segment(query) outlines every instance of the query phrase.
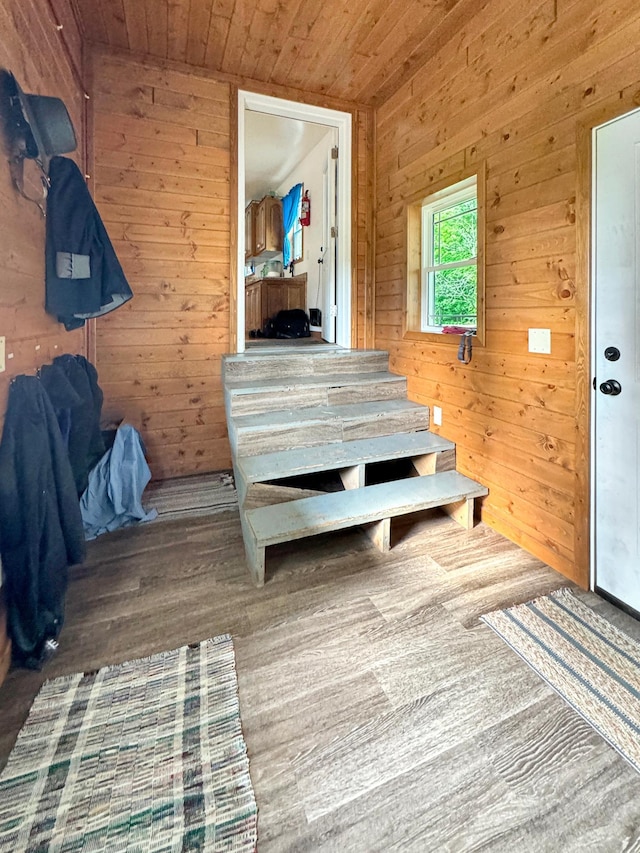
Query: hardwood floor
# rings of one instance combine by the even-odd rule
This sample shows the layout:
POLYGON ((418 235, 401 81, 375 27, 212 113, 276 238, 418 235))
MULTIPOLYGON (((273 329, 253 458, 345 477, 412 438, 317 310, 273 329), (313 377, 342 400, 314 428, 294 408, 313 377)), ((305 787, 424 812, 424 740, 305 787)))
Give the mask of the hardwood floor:
MULTIPOLYGON (((0 690, 0 760, 4 763, 42 678, 91 669, 229 631, 235 639, 242 717, 259 811, 259 851, 286 851, 605 851, 640 850, 640 776, 478 619, 481 613, 565 586, 566 580, 482 524, 468 532, 436 512, 413 526, 406 522, 393 528, 394 548, 387 554, 374 549, 362 531, 354 530, 275 547, 267 556, 267 585, 259 591, 251 584, 245 564, 237 512, 224 512, 205 518, 155 523, 114 533, 90 543, 87 563, 72 572, 60 650, 44 673, 12 672, 0 690)), ((638 637, 639 624, 588 593, 581 594, 638 637)))

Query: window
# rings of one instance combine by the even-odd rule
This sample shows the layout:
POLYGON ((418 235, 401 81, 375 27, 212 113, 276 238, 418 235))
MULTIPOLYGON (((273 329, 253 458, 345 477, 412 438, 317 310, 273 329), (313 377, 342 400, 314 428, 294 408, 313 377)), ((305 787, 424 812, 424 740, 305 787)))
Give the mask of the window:
POLYGON ((410 337, 425 334, 442 334, 443 327, 454 326, 483 331, 483 175, 474 174, 448 185, 409 205, 407 224, 407 273, 406 335, 410 337))
POLYGON ((291 261, 296 263, 303 260, 303 227, 300 221, 302 211, 301 209, 303 192, 301 191, 295 218, 293 225, 288 234, 291 248, 291 261))
POLYGON ((299 206, 298 214, 291 233, 292 259, 295 263, 303 260, 303 228, 300 222, 301 209, 299 206))
POLYGON ((422 208, 422 330, 427 331, 439 331, 443 326, 454 325, 476 328, 477 322, 477 195, 475 178, 455 185, 438 200, 427 199, 422 208))

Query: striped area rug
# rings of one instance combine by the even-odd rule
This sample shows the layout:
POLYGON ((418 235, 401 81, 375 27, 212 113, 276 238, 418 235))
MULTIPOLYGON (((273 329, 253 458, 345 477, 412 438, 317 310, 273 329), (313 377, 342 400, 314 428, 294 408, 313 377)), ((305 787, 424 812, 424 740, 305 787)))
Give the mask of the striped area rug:
POLYGON ((144 493, 144 509, 154 508, 158 514, 158 521, 195 518, 229 510, 237 510, 238 502, 232 472, 222 472, 202 475, 194 475, 161 481, 151 481, 144 493))
POLYGON ((0 851, 82 850, 103 851, 216 851, 247 852, 256 850, 257 809, 249 774, 249 765, 241 728, 232 638, 226 635, 202 643, 86 674, 52 680, 40 690, 0 780, 0 851))
POLYGON ((537 673, 614 747, 636 770, 640 771, 640 644, 630 638, 579 600, 570 590, 564 589, 530 602, 483 616, 482 620, 490 627, 537 673))

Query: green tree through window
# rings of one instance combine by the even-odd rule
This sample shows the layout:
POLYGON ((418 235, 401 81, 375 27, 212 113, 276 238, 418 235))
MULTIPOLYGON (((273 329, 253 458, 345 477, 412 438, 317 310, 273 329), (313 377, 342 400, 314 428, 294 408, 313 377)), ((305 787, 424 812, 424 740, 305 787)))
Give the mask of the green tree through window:
POLYGON ((463 182, 464 186, 456 185, 433 201, 428 200, 423 206, 423 329, 436 329, 448 325, 477 326, 477 256, 478 210, 475 180, 463 182))

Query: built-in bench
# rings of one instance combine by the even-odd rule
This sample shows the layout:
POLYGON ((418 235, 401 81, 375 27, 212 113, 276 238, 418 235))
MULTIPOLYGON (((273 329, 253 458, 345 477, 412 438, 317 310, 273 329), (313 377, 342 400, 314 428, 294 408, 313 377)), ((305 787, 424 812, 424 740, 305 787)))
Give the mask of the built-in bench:
POLYGON ((440 506, 465 528, 472 528, 474 500, 487 494, 488 490, 456 471, 444 472, 334 492, 290 502, 248 510, 244 519, 245 544, 251 573, 256 584, 263 586, 265 573, 265 549, 270 545, 360 525, 368 525, 368 533, 377 547, 384 552, 390 548, 390 518, 440 506))

